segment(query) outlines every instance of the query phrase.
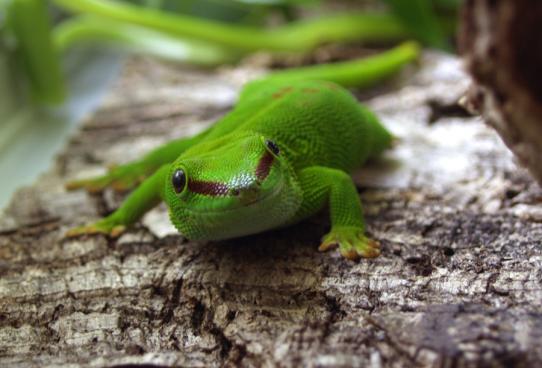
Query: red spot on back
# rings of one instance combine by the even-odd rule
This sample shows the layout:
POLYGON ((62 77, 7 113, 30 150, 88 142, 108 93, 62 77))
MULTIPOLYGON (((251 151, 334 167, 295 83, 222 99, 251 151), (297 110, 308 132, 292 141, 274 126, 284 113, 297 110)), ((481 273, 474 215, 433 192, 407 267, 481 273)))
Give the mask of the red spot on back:
POLYGON ((225 184, 217 182, 192 180, 189 180, 188 184, 188 188, 191 192, 200 194, 204 195, 215 196, 224 196, 228 194, 229 190, 228 186, 225 184))
POLYGON ((260 159, 256 168, 256 169, 255 173, 258 180, 263 181, 268 175, 271 169, 272 164, 274 160, 274 156, 268 151, 266 151, 262 157, 260 159))
POLYGON ((307 87, 302 89, 302 92, 307 93, 316 93, 320 91, 318 90, 320 89, 307 87))
POLYGON ((290 86, 286 87, 285 87, 274 93, 273 93, 272 97, 275 99, 281 98, 282 97, 292 91, 294 89, 290 86))
POLYGON ((339 88, 335 83, 329 82, 325 82, 325 83, 329 89, 334 90, 339 90, 339 88))

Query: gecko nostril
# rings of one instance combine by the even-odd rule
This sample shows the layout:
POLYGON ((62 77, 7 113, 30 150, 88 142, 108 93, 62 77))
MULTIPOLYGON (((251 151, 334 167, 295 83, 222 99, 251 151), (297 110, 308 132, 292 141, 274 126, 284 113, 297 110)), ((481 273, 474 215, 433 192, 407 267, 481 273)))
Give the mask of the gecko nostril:
POLYGON ((229 193, 230 195, 238 198, 242 203, 249 204, 257 201, 261 194, 261 183, 255 180, 250 183, 242 186, 238 186, 230 189, 229 193))

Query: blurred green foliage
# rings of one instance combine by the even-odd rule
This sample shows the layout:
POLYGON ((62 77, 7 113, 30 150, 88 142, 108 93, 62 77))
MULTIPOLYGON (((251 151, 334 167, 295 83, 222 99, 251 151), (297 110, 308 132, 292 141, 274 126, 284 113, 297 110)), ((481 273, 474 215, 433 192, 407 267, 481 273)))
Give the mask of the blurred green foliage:
POLYGON ((99 44, 102 48, 109 47, 135 53, 148 55, 175 62, 182 61, 187 61, 194 65, 205 66, 214 66, 220 64, 236 61, 236 55, 222 47, 213 45, 194 39, 180 39, 149 28, 105 18, 92 16, 81 16, 67 19, 54 28, 53 39, 56 48, 62 52, 66 52, 72 47, 84 43, 99 44))
POLYGON ((451 50, 451 46, 448 37, 445 32, 443 25, 437 14, 436 9, 437 4, 446 9, 453 9, 454 7, 452 0, 439 0, 435 1, 421 0, 385 0, 394 12, 417 39, 429 46, 445 50, 451 50))
POLYGON ((298 10, 309 7, 316 12, 326 3, 322 0, 76 0, 0 0, 0 69, 1 91, 16 90, 21 78, 25 79, 33 100, 43 104, 61 103, 66 94, 62 75, 62 57, 73 46, 93 43, 156 56, 170 60, 210 66, 233 62, 247 53, 262 50, 273 52, 306 52, 323 43, 366 41, 389 43, 411 37, 423 42, 427 46, 449 51, 461 0, 375 0, 386 4, 391 12, 374 15, 352 11, 347 14, 327 15, 319 19, 298 21, 298 10), (7 80, 4 75, 15 76, 17 82, 7 80), (270 20, 278 26, 269 29, 270 20))
POLYGON ((64 101, 65 91, 62 75, 59 55, 51 40, 51 26, 46 3, 41 0, 13 0, 3 2, 5 14, 3 33, 7 39, 7 43, 11 45, 17 61, 15 66, 21 68, 30 85, 30 91, 35 99, 41 102, 54 104, 64 101))

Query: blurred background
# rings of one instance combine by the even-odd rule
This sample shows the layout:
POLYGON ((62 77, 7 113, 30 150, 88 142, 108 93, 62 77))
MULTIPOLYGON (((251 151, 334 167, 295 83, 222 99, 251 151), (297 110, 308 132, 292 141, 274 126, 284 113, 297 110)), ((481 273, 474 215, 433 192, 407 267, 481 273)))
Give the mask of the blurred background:
POLYGON ((149 56, 192 68, 215 68, 225 65, 234 65, 248 56, 258 53, 271 58, 275 67, 282 67, 297 63, 313 63, 321 61, 322 50, 336 50, 326 54, 325 61, 347 58, 362 46, 379 49, 391 46, 408 39, 416 39, 426 47, 454 53, 454 37, 460 0, 386 0, 342 1, 306 0, 10 0, 0 0, 0 210, 18 187, 31 183, 50 166, 55 154, 86 115, 95 110, 127 57, 135 54, 149 56))

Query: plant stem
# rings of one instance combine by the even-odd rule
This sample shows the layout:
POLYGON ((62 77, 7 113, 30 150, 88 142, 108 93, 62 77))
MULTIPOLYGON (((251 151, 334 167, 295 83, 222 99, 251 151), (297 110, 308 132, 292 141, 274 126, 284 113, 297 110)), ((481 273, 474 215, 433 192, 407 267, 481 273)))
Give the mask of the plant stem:
POLYGON ((175 38, 167 34, 143 27, 97 17, 76 17, 65 21, 54 28, 53 35, 54 42, 59 51, 64 51, 74 45, 83 42, 98 42, 102 44, 108 44, 114 47, 123 47, 133 52, 149 54, 161 58, 178 62, 186 62, 203 66, 212 66, 227 63, 236 60, 236 55, 221 47, 198 41, 175 38))
POLYGON ((99 0, 53 0, 56 4, 68 10, 80 13, 92 14, 147 27, 180 37, 187 37, 215 43, 219 45, 245 52, 251 52, 260 50, 302 52, 310 50, 322 43, 326 43, 357 40, 368 41, 384 42, 403 40, 410 35, 397 19, 390 15, 351 14, 332 16, 318 20, 298 22, 271 30, 223 23, 176 14, 171 14, 155 9, 148 9, 124 3, 99 0))

